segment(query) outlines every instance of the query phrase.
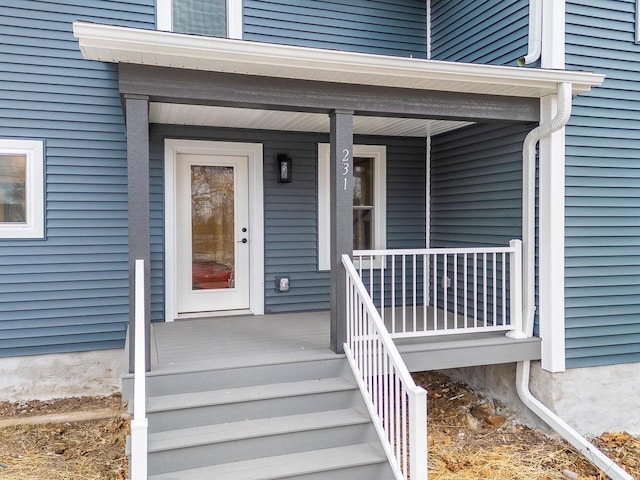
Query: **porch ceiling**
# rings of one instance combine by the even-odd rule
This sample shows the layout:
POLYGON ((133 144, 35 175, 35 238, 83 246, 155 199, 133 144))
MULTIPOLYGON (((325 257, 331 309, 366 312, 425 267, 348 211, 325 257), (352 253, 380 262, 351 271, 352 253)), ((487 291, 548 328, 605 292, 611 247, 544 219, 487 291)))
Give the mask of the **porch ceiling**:
POLYGON ((592 86, 601 84, 604 77, 594 73, 485 65, 479 65, 408 58, 403 58, 225 39, 79 22, 75 22, 73 28, 84 57, 88 59, 118 63, 126 63, 257 76, 349 84, 500 96, 538 98, 556 92, 558 82, 571 82, 574 95, 589 91, 592 86))
MULTIPOLYGON (((324 114, 299 112, 237 108, 183 104, 150 102, 149 118, 151 123, 220 127, 309 132, 329 132, 329 118, 324 114)), ((417 137, 432 136, 472 124, 472 122, 433 120, 427 119, 355 116, 353 127, 355 134, 366 135, 379 135, 417 137)))

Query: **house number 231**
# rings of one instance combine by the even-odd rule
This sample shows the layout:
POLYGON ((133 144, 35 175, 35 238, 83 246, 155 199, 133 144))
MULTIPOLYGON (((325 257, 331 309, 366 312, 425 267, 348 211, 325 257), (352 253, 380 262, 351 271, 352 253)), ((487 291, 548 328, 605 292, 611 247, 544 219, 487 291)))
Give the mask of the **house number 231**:
POLYGON ((350 165, 349 161, 349 157, 350 151, 347 149, 343 149, 343 153, 344 155, 342 161, 342 167, 343 169, 342 174, 344 178, 343 189, 343 190, 347 191, 347 176, 349 172, 350 165))

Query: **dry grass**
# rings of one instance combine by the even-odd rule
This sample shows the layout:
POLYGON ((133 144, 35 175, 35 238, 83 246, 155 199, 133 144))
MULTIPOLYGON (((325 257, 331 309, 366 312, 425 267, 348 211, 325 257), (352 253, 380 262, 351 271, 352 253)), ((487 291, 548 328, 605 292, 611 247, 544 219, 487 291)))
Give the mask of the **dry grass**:
MULTIPOLYGON (((497 403, 487 401, 463 385, 453 382, 443 375, 431 372, 415 374, 416 381, 427 388, 429 405, 428 429, 429 441, 429 480, 471 480, 484 479, 507 480, 566 480, 573 477, 582 480, 604 480, 609 478, 588 462, 564 440, 550 437, 530 428, 516 424, 502 416, 503 408, 497 403), (497 427, 490 424, 489 420, 496 420, 497 427)), ((623 467, 635 478, 640 480, 640 438, 624 433, 606 433, 592 442, 623 467)))
MULTIPOLYGON (((572 476, 581 480, 606 480, 606 476, 591 465, 563 440, 546 436, 532 429, 514 423, 504 417, 500 404, 487 401, 463 385, 456 383, 437 373, 421 373, 415 375, 417 382, 425 386, 429 393, 429 480, 566 480, 572 476)), ((129 473, 125 455, 125 439, 129 429, 129 420, 118 396, 105 399, 86 397, 79 399, 67 399, 48 402, 31 402, 20 404, 0 404, 0 418, 103 408, 113 408, 113 418, 101 421, 32 425, 26 424, 0 429, 0 479, 15 480, 124 480, 129 473)), ((635 478, 640 480, 640 438, 624 433, 607 433, 592 440, 601 449, 620 464, 635 478)))
MULTIPOLYGON (((0 478, 10 480, 33 480, 37 479, 58 480, 124 480, 128 474, 125 453, 125 439, 129 429, 129 420, 120 407, 110 419, 100 421, 31 425, 27 423, 0 429, 0 478)), ((31 402, 33 411, 39 413, 54 413, 75 411, 69 405, 78 405, 78 399, 65 399, 52 402, 39 402, 47 405, 36 406, 36 402, 31 402)), ((85 409, 98 404, 101 408, 113 404, 113 400, 103 399, 90 399, 86 397, 81 403, 85 409)), ((22 416, 21 412, 24 408, 24 404, 13 404, 15 408, 12 415, 8 405, 4 404, 4 417, 22 416)))

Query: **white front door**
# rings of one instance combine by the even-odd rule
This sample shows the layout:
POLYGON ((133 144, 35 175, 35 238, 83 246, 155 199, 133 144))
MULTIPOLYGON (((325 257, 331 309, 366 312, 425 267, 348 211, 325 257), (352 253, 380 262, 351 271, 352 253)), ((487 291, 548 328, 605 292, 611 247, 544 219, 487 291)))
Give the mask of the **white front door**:
POLYGON ((177 302, 177 314, 250 309, 250 243, 248 158, 246 156, 178 153, 176 157, 175 171, 176 187, 175 192, 177 302))

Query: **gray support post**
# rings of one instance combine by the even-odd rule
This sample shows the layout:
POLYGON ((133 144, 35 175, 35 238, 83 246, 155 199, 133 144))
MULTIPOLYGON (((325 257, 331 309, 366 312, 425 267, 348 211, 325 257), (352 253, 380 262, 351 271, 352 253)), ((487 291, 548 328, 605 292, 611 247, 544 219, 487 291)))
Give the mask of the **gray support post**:
POLYGON ((343 345, 346 340, 346 285, 345 270, 341 262, 341 255, 346 254, 352 255, 353 249, 353 111, 335 110, 330 113, 330 220, 331 294, 330 349, 337 353, 344 353, 343 345))
POLYGON ((127 145, 128 208, 129 288, 129 372, 133 372, 134 358, 135 332, 134 324, 135 314, 135 259, 144 259, 145 273, 144 277, 145 293, 145 329, 146 371, 150 370, 150 234, 150 201, 149 146, 148 97, 127 95, 124 99, 127 145))

